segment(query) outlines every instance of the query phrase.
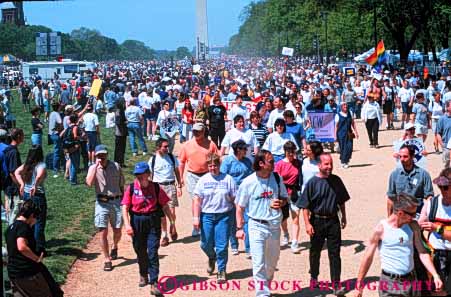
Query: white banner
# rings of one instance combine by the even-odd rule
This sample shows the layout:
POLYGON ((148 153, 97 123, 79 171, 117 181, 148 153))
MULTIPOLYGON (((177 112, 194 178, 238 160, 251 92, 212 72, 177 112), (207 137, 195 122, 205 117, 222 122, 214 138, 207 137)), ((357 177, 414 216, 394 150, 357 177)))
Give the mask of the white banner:
POLYGON ((282 55, 293 56, 294 52, 294 49, 293 48, 283 47, 282 51, 282 55))

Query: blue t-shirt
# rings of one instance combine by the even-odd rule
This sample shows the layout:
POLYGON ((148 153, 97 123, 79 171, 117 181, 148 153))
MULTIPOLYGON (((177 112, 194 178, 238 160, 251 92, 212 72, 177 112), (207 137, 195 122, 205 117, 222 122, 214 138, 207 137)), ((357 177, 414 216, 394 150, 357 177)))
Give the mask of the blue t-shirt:
POLYGON ((140 122, 141 118, 141 117, 143 114, 143 112, 139 107, 135 106, 131 105, 133 106, 129 106, 125 111, 125 115, 128 122, 129 123, 135 123, 140 122))
POLYGON ((415 124, 419 124, 425 126, 427 126, 428 122, 428 118, 427 117, 428 113, 428 109, 425 103, 415 103, 413 106, 412 111, 415 115, 415 124))
POLYGON ((242 182, 243 180, 253 172, 252 168, 252 164, 250 160, 245 157, 239 161, 233 153, 225 157, 221 164, 220 171, 222 173, 230 175, 234 180, 238 187, 242 182))
POLYGON ((440 136, 441 135, 443 143, 448 143, 448 142, 451 138, 451 115, 450 117, 447 113, 439 118, 439 120, 437 124, 437 132, 440 136))
POLYGON ((300 148, 302 147, 302 139, 305 138, 305 131, 303 127, 303 125, 293 122, 295 123, 287 124, 286 125, 286 132, 292 134, 294 137, 296 141, 297 146, 300 148))

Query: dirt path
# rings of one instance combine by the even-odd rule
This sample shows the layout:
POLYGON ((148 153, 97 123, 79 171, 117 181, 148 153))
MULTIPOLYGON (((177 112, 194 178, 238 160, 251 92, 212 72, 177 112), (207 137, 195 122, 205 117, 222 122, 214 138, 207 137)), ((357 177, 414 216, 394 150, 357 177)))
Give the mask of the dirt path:
MULTIPOLYGON (((395 165, 392 155, 392 142, 401 136, 402 130, 380 132, 381 149, 370 149, 366 132, 363 124, 359 122, 358 127, 362 139, 355 141, 355 149, 349 170, 339 168, 338 155, 334 154, 335 167, 334 172, 342 178, 350 193, 352 199, 347 204, 348 226, 342 233, 343 244, 341 252, 342 260, 342 280, 353 280, 357 275, 359 264, 364 252, 365 242, 376 223, 385 216, 385 195, 389 175, 395 165)), ((169 281, 177 280, 179 284, 190 284, 167 296, 254 296, 250 282, 252 278, 251 260, 245 260, 242 243, 240 243, 241 254, 237 256, 230 255, 227 269, 229 282, 221 288, 213 289, 213 282, 209 283, 208 289, 201 288, 200 281, 215 280, 215 276, 209 276, 206 272, 206 257, 199 247, 199 241, 191 239, 191 221, 190 200, 185 194, 177 211, 177 226, 180 239, 164 248, 160 248, 160 277, 170 276, 169 281)), ((99 237, 94 237, 85 250, 83 257, 76 261, 63 288, 67 296, 76 297, 111 296, 149 296, 149 287, 138 288, 138 267, 129 237, 125 233, 119 247, 119 259, 113 262, 114 270, 110 272, 103 272, 103 257, 100 256, 99 237)), ((308 243, 304 228, 302 227, 302 245, 305 249, 298 255, 292 254, 289 248, 282 250, 275 279, 279 288, 274 291, 275 296, 325 296, 332 291, 309 290, 308 243)), ((428 168, 432 177, 437 176, 442 165, 439 154, 430 154, 428 158, 428 168)), ((320 281, 329 279, 329 263, 326 251, 322 251, 320 281)), ((378 280, 380 269, 378 256, 377 255, 368 275, 372 281, 378 280)), ((365 296, 377 296, 377 290, 365 290, 365 296)), ((430 132, 427 142, 427 147, 432 148, 432 136, 430 132)), ((352 291, 348 296, 354 295, 352 291)), ((174 287, 168 284, 168 288, 174 287)))

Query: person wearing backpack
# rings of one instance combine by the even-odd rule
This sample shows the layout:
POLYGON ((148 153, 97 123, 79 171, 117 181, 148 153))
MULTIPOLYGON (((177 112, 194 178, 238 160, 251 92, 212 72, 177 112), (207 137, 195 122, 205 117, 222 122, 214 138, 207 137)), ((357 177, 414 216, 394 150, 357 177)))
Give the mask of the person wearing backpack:
MULTIPOLYGON (((175 226, 175 218, 176 220, 175 208, 179 206, 178 197, 182 196, 182 190, 180 174, 178 167, 179 163, 173 154, 169 152, 169 141, 164 138, 159 138, 156 142, 156 153, 150 158, 148 163, 151 173, 151 180, 156 183, 158 183, 170 199, 168 203, 169 208, 174 218, 174 223, 169 230, 169 234, 172 241, 177 240, 177 234, 175 226)), ((166 218, 162 216, 161 223, 162 232, 160 245, 164 247, 169 244, 169 240, 167 236, 168 232, 168 229, 166 218)))
POLYGON ((20 154, 18 146, 23 143, 24 139, 24 133, 22 129, 18 128, 13 128, 10 132, 11 142, 9 146, 3 150, 3 158, 2 169, 4 177, 4 181, 2 181, 3 188, 5 195, 5 208, 7 215, 9 224, 13 223, 16 217, 17 213, 20 208, 22 201, 19 196, 19 190, 18 183, 14 174, 15 170, 22 165, 20 154))
POLYGON ((397 195, 394 201, 394 210, 387 218, 380 221, 374 229, 367 245, 366 251, 361 261, 356 283, 356 297, 362 297, 365 285, 365 278, 371 266, 376 250, 379 250, 381 266, 381 272, 379 283, 384 285, 379 286, 379 296, 419 296, 420 290, 426 287, 428 295, 430 294, 431 286, 424 282, 419 282, 415 273, 416 264, 414 258, 415 251, 419 252, 421 261, 418 265, 424 266, 433 277, 432 283, 434 283, 437 292, 444 285, 438 271, 434 267, 428 252, 422 243, 421 236, 421 231, 418 224, 415 219, 418 200, 414 197, 404 193, 397 195))
POLYGON ((256 154, 253 164, 254 173, 245 178, 239 187, 236 196, 236 210, 237 228, 236 237, 243 240, 245 236, 243 229, 244 223, 244 213, 247 207, 249 220, 248 229, 251 255, 252 259, 254 281, 260 285, 255 286, 256 296, 270 296, 270 288, 269 283, 274 277, 280 254, 280 231, 283 214, 282 213, 282 207, 288 203, 288 194, 285 186, 279 175, 274 173, 274 158, 270 151, 262 150, 256 154))
POLYGON ((444 289, 449 297, 451 294, 451 263, 449 260, 451 257, 451 215, 451 168, 447 168, 442 170, 438 177, 432 181, 440 188, 440 194, 426 201, 422 209, 418 222, 423 230, 429 232, 429 242, 433 249, 433 262, 438 274, 439 274, 444 283, 444 289))
POLYGON ((161 217, 166 215, 173 226, 174 218, 168 204, 170 200, 166 193, 158 184, 151 181, 149 176, 151 175, 149 165, 145 162, 140 162, 135 165, 133 173, 135 177, 134 181, 125 189, 122 201, 122 217, 124 221, 125 230, 128 235, 132 237, 134 250, 137 255, 140 275, 139 282, 139 286, 143 287, 150 283, 150 294, 156 296, 163 296, 157 284, 159 272, 159 259, 158 250, 160 246, 161 228, 161 217))
POLYGON ((69 175, 69 180, 72 185, 77 185, 77 174, 80 164, 80 140, 79 142, 80 134, 80 130, 77 124, 78 120, 78 115, 72 114, 69 118, 70 124, 68 128, 61 132, 62 144, 63 149, 66 155, 68 155, 70 160, 69 175))

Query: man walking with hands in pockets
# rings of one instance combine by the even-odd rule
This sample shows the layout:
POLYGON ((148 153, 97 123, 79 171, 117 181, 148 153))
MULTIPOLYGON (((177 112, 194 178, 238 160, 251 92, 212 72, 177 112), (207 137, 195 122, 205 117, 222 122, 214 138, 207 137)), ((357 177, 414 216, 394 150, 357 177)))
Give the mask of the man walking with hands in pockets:
POLYGON ((245 209, 248 208, 249 223, 249 237, 253 268, 254 284, 256 292, 256 296, 270 296, 269 282, 273 279, 280 253, 280 229, 282 218, 282 213, 281 209, 287 202, 288 194, 286 188, 281 179, 274 171, 274 159, 271 153, 266 150, 262 150, 256 154, 253 165, 253 168, 256 172, 245 178, 239 188, 236 197, 236 210, 237 228, 236 237, 240 239, 244 239, 244 232, 243 230, 245 209))

